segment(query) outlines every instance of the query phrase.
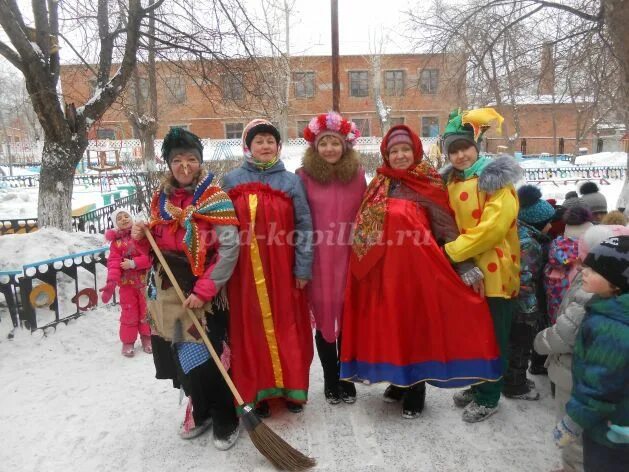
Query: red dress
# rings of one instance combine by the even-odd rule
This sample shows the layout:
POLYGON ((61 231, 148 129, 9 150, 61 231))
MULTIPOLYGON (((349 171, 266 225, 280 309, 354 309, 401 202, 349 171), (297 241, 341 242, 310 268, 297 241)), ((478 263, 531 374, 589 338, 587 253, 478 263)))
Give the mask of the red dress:
POLYGON ((491 317, 485 300, 464 284, 438 245, 432 233, 426 205, 437 205, 443 214, 451 214, 443 186, 437 174, 424 162, 407 171, 395 171, 385 167, 379 169, 366 194, 357 218, 344 303, 341 355, 341 379, 367 383, 386 382, 401 386, 410 386, 423 380, 440 387, 459 387, 486 381, 495 381, 501 377, 501 365, 491 317), (408 189, 407 198, 397 198, 391 186, 398 178, 408 189), (419 204, 420 198, 431 203, 419 204))
POLYGON ((228 284, 228 294, 230 306, 230 327, 231 371, 235 384, 246 403, 251 405, 270 398, 282 397, 297 403, 306 402, 309 382, 309 368, 313 355, 312 331, 304 291, 296 288, 293 273, 295 246, 288 241, 293 235, 295 227, 292 200, 284 193, 262 183, 248 183, 236 186, 229 193, 234 205, 240 223, 241 235, 241 247, 238 263, 228 284))

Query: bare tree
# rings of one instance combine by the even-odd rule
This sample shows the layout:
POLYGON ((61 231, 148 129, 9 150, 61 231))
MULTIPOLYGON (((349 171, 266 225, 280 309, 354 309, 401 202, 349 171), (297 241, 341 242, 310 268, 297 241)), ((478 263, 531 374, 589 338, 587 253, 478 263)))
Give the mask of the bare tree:
MULTIPOLYGON (((140 0, 129 0, 128 4, 121 2, 116 4, 103 0, 98 0, 96 6, 74 2, 66 4, 55 1, 32 0, 33 27, 27 24, 28 18, 21 12, 16 0, 0 0, 0 26, 12 44, 0 42, 0 54, 23 74, 32 103, 44 133, 44 142, 38 204, 38 221, 41 226, 53 226, 69 231, 71 227, 71 203, 74 169, 80 161, 87 146, 87 131, 93 122, 99 119, 121 93, 135 66, 141 22, 164 1, 158 1, 149 7, 143 8, 140 0), (58 93, 59 76, 60 72, 59 39, 65 37, 60 25, 67 20, 60 20, 60 8, 65 8, 65 14, 79 20, 85 26, 97 30, 99 47, 97 65, 92 69, 96 78, 93 96, 81 106, 71 103, 63 106, 58 93), (117 53, 121 54, 120 65, 113 70, 113 61, 117 53)), ((73 49, 70 42, 65 43, 73 49)))

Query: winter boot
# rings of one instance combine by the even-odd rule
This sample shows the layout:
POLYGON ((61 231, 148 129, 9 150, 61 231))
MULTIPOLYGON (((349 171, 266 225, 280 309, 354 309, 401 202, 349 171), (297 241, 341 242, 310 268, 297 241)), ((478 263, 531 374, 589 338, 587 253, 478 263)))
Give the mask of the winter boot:
POLYGON ((179 431, 180 438, 186 440, 191 439, 197 437, 202 434, 210 428, 212 424, 212 418, 206 418, 201 424, 190 427, 185 420, 179 431))
POLYGON ((356 402, 356 390, 355 386, 353 382, 344 381, 340 381, 339 384, 340 396, 342 401, 348 404, 352 404, 356 402))
POLYGON ((286 409, 292 413, 301 413, 303 410, 303 405, 299 403, 292 402, 287 400, 286 403, 286 409))
POLYGON ((386 389, 383 395, 384 402, 389 403, 393 403, 402 400, 406 391, 405 388, 390 384, 386 389))
POLYGON ((224 451, 230 449, 234 445, 237 440, 239 435, 240 428, 238 424, 235 429, 231 432, 224 436, 218 436, 215 431, 213 442, 215 446, 218 450, 224 451))
POLYGON ((498 404, 494 407, 489 407, 482 405, 477 404, 474 400, 467 405, 463 411, 462 416, 463 421, 470 423, 480 422, 485 420, 498 411, 498 404))
POLYGON ((324 393, 327 403, 334 405, 341 403, 340 388, 338 382, 332 383, 324 382, 324 393))
POLYGON ((473 389, 467 389, 456 392, 453 396, 453 399, 455 406, 462 408, 467 406, 469 404, 474 400, 474 396, 472 390, 473 389))
POLYGON ((402 417, 408 419, 414 419, 419 417, 424 408, 426 391, 425 382, 416 384, 409 388, 404 396, 402 412, 402 417))
POLYGON ((148 354, 152 354, 152 350, 151 337, 146 335, 142 335, 141 338, 141 342, 143 351, 148 354))
POLYGON ((262 419, 270 417, 271 415, 270 407, 267 401, 262 401, 257 404, 257 405, 254 410, 255 413, 258 418, 262 418, 262 419))
POLYGON ((128 357, 133 357, 134 355, 134 344, 132 343, 123 343, 121 352, 123 356, 128 357))
POLYGON ((504 388, 502 394, 506 397, 511 399, 532 401, 539 400, 541 394, 537 390, 535 384, 532 380, 527 379, 526 383, 528 391, 522 393, 516 394, 512 394, 507 391, 506 393, 504 388))

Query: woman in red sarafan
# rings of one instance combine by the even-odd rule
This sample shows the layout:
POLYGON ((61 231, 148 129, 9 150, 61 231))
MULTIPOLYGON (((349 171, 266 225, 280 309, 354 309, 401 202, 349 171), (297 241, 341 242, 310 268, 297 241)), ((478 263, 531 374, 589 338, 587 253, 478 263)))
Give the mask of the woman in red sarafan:
POLYGON ((425 396, 425 381, 440 387, 457 387, 499 379, 501 375, 498 349, 488 308, 484 298, 474 291, 482 292, 482 272, 469 261, 452 266, 440 246, 457 238, 458 232, 445 188, 438 173, 427 163, 422 161, 423 152, 421 142, 409 127, 401 125, 390 128, 380 147, 384 163, 368 188, 357 216, 344 304, 341 356, 341 379, 367 383, 387 382, 391 384, 385 392, 385 401, 391 402, 403 399, 403 417, 416 418, 422 412, 425 396))
POLYGON ((223 178, 223 187, 232 199, 240 224, 240 250, 238 262, 228 285, 228 294, 230 306, 230 335, 232 355, 231 367, 234 381, 245 402, 256 407, 255 411, 261 417, 268 417, 271 412, 267 399, 284 398, 287 410, 299 414, 307 400, 310 366, 313 356, 312 331, 304 288, 311 278, 312 254, 312 221, 303 186, 299 177, 287 171, 279 157, 281 150, 280 132, 269 121, 258 119, 249 123, 243 133, 243 148, 245 161, 241 167, 226 174, 223 178))

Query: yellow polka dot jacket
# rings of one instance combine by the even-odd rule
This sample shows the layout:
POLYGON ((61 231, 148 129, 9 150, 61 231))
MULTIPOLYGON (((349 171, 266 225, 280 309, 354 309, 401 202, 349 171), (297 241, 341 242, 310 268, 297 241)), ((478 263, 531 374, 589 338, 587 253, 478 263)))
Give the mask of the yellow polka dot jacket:
POLYGON ((465 179, 462 174, 449 165, 440 170, 447 186, 450 204, 454 212, 457 225, 461 234, 453 241, 446 244, 444 248, 451 260, 456 263, 472 258, 484 274, 485 296, 510 299, 517 297, 520 286, 520 247, 516 224, 519 206, 514 184, 521 178, 523 171, 511 157, 500 157, 493 160, 478 173, 465 179))

